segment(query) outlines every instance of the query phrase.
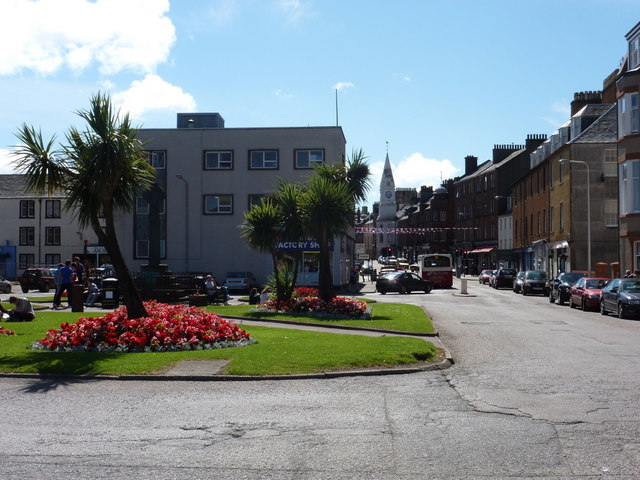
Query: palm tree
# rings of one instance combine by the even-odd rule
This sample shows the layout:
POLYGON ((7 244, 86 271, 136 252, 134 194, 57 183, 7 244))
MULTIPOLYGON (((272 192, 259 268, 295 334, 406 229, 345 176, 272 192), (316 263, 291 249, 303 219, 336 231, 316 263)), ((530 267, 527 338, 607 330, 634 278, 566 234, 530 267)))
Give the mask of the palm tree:
POLYGON ((246 240, 249 247, 260 252, 271 254, 273 270, 276 271, 278 263, 276 244, 280 233, 281 214, 279 210, 271 198, 265 197, 257 204, 252 206, 245 214, 245 218, 243 222, 240 226, 241 231, 240 236, 246 240))
POLYGON ((366 195, 371 187, 371 182, 370 177, 371 173, 362 149, 353 150, 349 158, 341 164, 333 165, 322 164, 315 169, 316 174, 329 179, 337 183, 344 183, 347 185, 354 204, 366 200, 366 195))
POLYGON ((322 299, 329 301, 334 297, 333 284, 330 263, 329 241, 336 235, 344 233, 353 222, 353 205, 351 191, 346 183, 337 183, 326 177, 315 175, 310 181, 304 192, 301 207, 303 217, 307 226, 308 232, 319 242, 319 294, 322 299))
POLYGON ((149 164, 141 143, 136 139, 137 129, 133 127, 127 113, 121 119, 119 113, 114 110, 109 96, 98 93, 90 99, 90 109, 77 111, 78 115, 87 122, 88 127, 84 132, 71 127, 66 135, 67 144, 59 150, 54 149, 55 137, 45 143, 40 132, 24 123, 16 135, 20 142, 15 151, 17 170, 26 175, 28 188, 35 193, 51 195, 55 191, 63 191, 66 195, 65 208, 74 210, 81 227, 91 226, 101 243, 107 249, 119 279, 119 284, 129 318, 138 318, 148 315, 120 249, 115 229, 114 214, 118 211, 129 212, 133 210, 138 193, 152 187, 155 179, 153 167, 149 164))

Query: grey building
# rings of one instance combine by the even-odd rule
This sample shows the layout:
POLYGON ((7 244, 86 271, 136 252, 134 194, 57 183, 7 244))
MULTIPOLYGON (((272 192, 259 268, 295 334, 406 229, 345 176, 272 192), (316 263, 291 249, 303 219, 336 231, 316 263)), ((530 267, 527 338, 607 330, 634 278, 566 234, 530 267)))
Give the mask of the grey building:
MULTIPOLYGON (((273 270, 270 255, 250 250, 240 235, 240 228, 246 211, 274 190, 278 181, 303 182, 309 179, 315 164, 343 162, 346 141, 341 127, 226 128, 220 114, 178 114, 178 128, 144 128, 139 131, 138 138, 142 141, 157 172, 158 184, 164 189, 164 199, 160 208, 159 225, 150 219, 148 202, 140 197, 134 216, 124 215, 118 218, 118 228, 124 255, 133 271, 148 263, 150 251, 150 232, 155 225, 160 235, 160 261, 174 272, 212 272, 220 282, 229 271, 252 271, 261 284, 273 270)), ((296 243, 284 238, 278 244, 282 250, 302 250, 303 263, 299 284, 317 285, 318 248, 312 238, 307 242, 296 243)), ((335 285, 345 284, 353 256, 353 235, 334 238, 332 270, 335 285)))

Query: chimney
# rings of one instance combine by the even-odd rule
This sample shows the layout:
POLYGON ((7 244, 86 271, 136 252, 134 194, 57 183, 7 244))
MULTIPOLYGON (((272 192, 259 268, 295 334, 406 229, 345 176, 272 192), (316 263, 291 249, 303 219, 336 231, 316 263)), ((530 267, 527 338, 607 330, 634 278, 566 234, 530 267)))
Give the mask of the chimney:
POLYGON ((520 150, 525 148, 524 145, 520 145, 510 144, 511 145, 503 144, 494 145, 492 153, 493 164, 496 164, 500 162, 516 151, 520 150))
POLYGON ((530 153, 536 150, 547 138, 547 134, 528 134, 526 140, 525 147, 527 152, 530 153))
POLYGON ((465 176, 469 175, 473 173, 477 170, 478 166, 477 161, 478 163, 478 157, 469 155, 465 157, 465 176))
POLYGON ((578 92, 574 93, 574 99, 571 103, 571 117, 581 110, 585 106, 589 104, 602 104, 602 91, 587 91, 585 92, 578 92))

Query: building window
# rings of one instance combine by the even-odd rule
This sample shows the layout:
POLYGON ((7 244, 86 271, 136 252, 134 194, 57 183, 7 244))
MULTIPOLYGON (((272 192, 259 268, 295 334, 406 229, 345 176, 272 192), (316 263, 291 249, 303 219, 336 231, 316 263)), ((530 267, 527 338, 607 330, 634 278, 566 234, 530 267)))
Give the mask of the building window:
POLYGON ((634 160, 623 163, 620 167, 620 214, 622 215, 640 212, 640 160, 634 160))
POLYGON ((20 200, 20 218, 35 218, 35 200, 20 200))
POLYGON ((549 232, 552 233, 554 232, 554 207, 552 206, 550 206, 549 215, 549 232))
POLYGON ((45 227, 45 245, 61 245, 61 227, 45 227))
POLYGON ((45 218, 61 218, 61 200, 46 200, 45 205, 45 218))
POLYGON ((59 254, 45 254, 45 264, 49 266, 57 266, 60 262, 61 264, 61 255, 59 254))
POLYGON ((136 240, 135 244, 136 246, 136 251, 135 253, 137 258, 148 258, 149 256, 149 244, 148 240, 136 240))
POLYGON ((248 209, 250 209, 255 205, 259 205, 263 198, 267 198, 270 196, 267 194, 249 194, 248 197, 248 209))
POLYGON ((278 169, 278 150, 260 150, 258 151, 250 151, 250 169, 278 169))
POLYGON ((313 168, 313 167, 322 165, 324 162, 324 150, 295 150, 295 168, 304 169, 313 168))
POLYGON ((559 206, 559 231, 561 231, 561 233, 564 229, 564 220, 563 215, 564 211, 564 207, 563 203, 560 203, 559 206))
POLYGON ((544 209, 542 213, 542 222, 543 234, 546 234, 547 229, 546 220, 546 209, 544 209))
POLYGON ((19 232, 19 244, 22 246, 33 246, 35 243, 35 227, 20 227, 19 232))
POLYGON ((615 177, 617 174, 617 153, 615 148, 611 149, 604 149, 603 166, 603 175, 606 177, 615 177))
POLYGON ((634 271, 640 270, 640 241, 635 241, 633 242, 634 266, 634 271))
POLYGON ((629 70, 633 69, 640 65, 640 36, 637 36, 629 41, 629 70))
POLYGON ((233 151, 205 151, 204 168, 206 170, 229 170, 233 169, 233 151))
POLYGON ((639 102, 639 93, 631 93, 621 97, 618 102, 618 112, 619 138, 627 135, 640 133, 639 102))
POLYGON ((149 163, 156 169, 166 169, 166 153, 163 151, 148 151, 147 154, 149 163))
POLYGON ((604 199, 604 218, 606 227, 618 227, 617 199, 604 199))
POLYGON ((564 170, 563 172, 564 167, 563 163, 558 161, 559 171, 558 179, 559 183, 561 183, 563 182, 563 178, 564 170))
POLYGON ((639 95, 636 93, 631 94, 631 133, 637 133, 640 131, 639 110, 639 95))
POLYGON ((204 195, 204 214, 210 215, 219 214, 233 214, 233 195, 227 194, 220 195, 219 193, 215 195, 204 195))
POLYGON ((18 259, 18 268, 21 269, 25 269, 30 267, 34 265, 35 263, 35 255, 33 254, 19 254, 18 259))

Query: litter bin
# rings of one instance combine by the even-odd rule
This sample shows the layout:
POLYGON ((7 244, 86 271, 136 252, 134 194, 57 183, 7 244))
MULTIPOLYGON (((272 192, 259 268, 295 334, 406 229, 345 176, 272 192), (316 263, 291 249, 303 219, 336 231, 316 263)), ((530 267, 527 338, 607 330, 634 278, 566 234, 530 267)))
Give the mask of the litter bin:
POLYGON ((71 298, 71 312, 84 312, 84 287, 82 283, 77 283, 72 285, 71 290, 71 298))
POLYGON ((116 309, 119 305, 119 295, 118 280, 115 278, 107 278, 102 280, 102 309, 116 309))

